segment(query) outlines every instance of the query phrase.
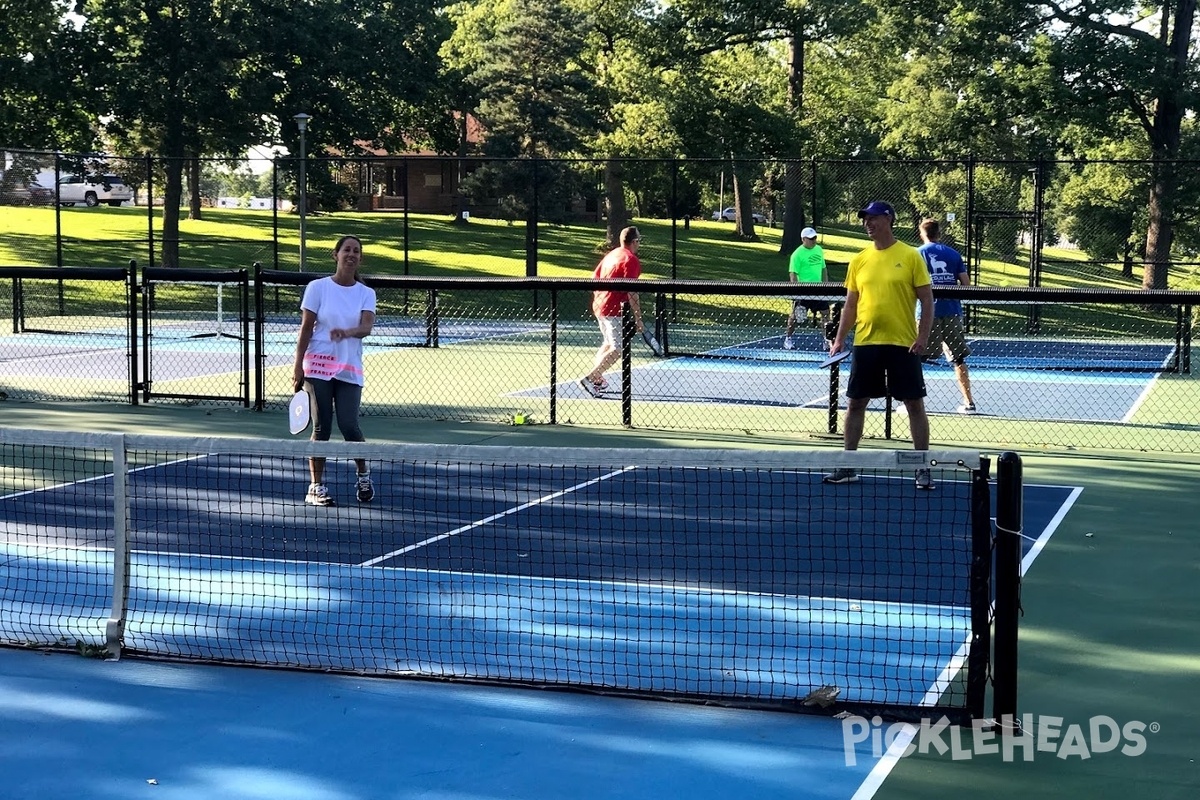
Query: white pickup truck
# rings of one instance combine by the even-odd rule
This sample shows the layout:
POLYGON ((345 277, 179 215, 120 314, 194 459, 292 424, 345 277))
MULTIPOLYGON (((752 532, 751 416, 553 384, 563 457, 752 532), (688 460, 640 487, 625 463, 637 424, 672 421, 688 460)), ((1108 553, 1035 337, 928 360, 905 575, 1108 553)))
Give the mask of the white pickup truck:
POLYGON ((65 206, 73 206, 77 203, 82 203, 89 207, 95 207, 103 203, 116 207, 127 201, 131 201, 134 196, 133 190, 116 174, 95 174, 93 175, 73 175, 60 178, 58 185, 58 202, 65 206))

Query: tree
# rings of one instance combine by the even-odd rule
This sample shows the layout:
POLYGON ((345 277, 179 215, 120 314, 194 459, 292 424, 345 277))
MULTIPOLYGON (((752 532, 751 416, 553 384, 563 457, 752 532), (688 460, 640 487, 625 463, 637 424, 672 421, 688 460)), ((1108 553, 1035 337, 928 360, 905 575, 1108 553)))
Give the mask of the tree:
POLYGON ((472 79, 480 89, 479 117, 487 133, 483 152, 496 158, 474 173, 471 184, 475 191, 491 191, 512 214, 526 218, 526 273, 535 276, 537 268, 538 217, 543 213, 555 214, 575 193, 576 182, 561 163, 538 163, 543 159, 577 154, 589 128, 595 124, 593 83, 582 67, 580 56, 584 49, 585 19, 560 0, 513 0, 508 17, 499 21, 472 79))
POLYGON ((97 38, 101 54, 91 85, 102 99, 108 134, 127 150, 149 150, 162 155, 166 169, 163 228, 163 264, 178 264, 178 215, 185 164, 198 181, 197 158, 204 155, 239 157, 249 146, 284 137, 293 143, 299 137, 290 117, 302 110, 318 119, 306 141, 316 153, 330 144, 349 151, 358 142, 404 142, 413 113, 436 75, 436 49, 445 29, 437 14, 437 0, 387 0, 297 4, 282 0, 178 0, 150 7, 135 0, 84 0, 84 31, 97 38))
POLYGON ((86 78, 94 61, 94 43, 88 35, 79 31, 65 15, 68 3, 43 0, 8 0, 0 17, 0 145, 15 148, 79 151, 91 149, 95 143, 96 131, 93 122, 96 116, 95 97, 86 89, 86 78))
MULTIPOLYGON (((250 4, 235 1, 219 7, 208 0, 179 0, 150 9, 135 0, 88 0, 83 7, 85 31, 96 37, 103 57, 98 60, 91 84, 103 101, 102 112, 110 119, 105 130, 125 152, 150 151, 162 155, 165 177, 161 259, 165 266, 179 265, 179 208, 183 190, 184 167, 208 149, 224 154, 262 140, 264 95, 245 73, 246 55, 254 48, 246 33, 259 23, 250 4)), ((198 174, 193 166, 193 198, 199 203, 198 174)))
POLYGON ((785 72, 779 68, 781 55, 779 46, 746 45, 716 52, 704 57, 690 79, 677 81, 670 97, 672 120, 686 153, 719 154, 733 186, 737 236, 755 239, 753 224, 754 185, 763 173, 763 159, 783 156, 794 130, 786 104, 785 72))
POLYGON ((1100 124, 1129 126, 1141 131, 1149 145, 1154 167, 1149 186, 1142 286, 1146 289, 1167 289, 1172 244, 1175 236, 1177 194, 1181 177, 1177 169, 1184 119, 1196 105, 1200 79, 1190 52, 1197 0, 1178 0, 1151 6, 1117 0, 1075 0, 1066 3, 1032 2, 1045 22, 1054 22, 1053 35, 1060 49, 1062 79, 1075 98, 1072 108, 1074 115, 1100 124))
MULTIPOLYGON (((768 74, 775 74, 781 65, 787 74, 787 112, 791 125, 779 131, 783 138, 774 142, 771 151, 786 159, 784 178, 784 227, 780 250, 787 255, 800 243, 800 232, 805 225, 800 158, 814 126, 807 124, 809 112, 805 101, 809 43, 816 42, 827 48, 835 46, 843 36, 864 26, 874 13, 872 4, 839 0, 736 0, 717 4, 703 0, 677 0, 664 6, 656 18, 657 46, 650 49, 652 59, 693 77, 702 58, 736 48, 761 48, 774 43, 786 42, 787 52, 779 55, 779 63, 768 68, 768 74)), ((738 229, 746 236, 745 226, 753 226, 750 217, 743 224, 739 210, 738 229)), ((735 197, 739 193, 735 174, 735 197)), ((747 88, 755 82, 747 79, 747 88)))

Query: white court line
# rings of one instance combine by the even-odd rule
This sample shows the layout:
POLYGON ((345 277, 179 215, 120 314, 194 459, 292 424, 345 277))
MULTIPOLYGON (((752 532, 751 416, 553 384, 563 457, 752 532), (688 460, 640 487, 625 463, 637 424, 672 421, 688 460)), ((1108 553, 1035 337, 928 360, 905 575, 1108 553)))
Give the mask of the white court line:
POLYGON ((1152 378, 1148 381, 1142 391, 1124 415, 1120 418, 1120 422, 1125 423, 1130 422, 1143 403, 1147 400, 1152 391, 1155 387, 1161 373, 1155 373, 1152 378))
POLYGON ((511 508, 483 519, 399 549, 361 563, 357 566, 373 566, 382 562, 490 523, 496 520, 574 492, 629 471, 636 468, 631 466, 623 468, 599 477, 536 499, 516 507, 511 508))
POLYGON ((1062 521, 1083 491, 1083 487, 1074 487, 1071 493, 1054 516, 1034 542, 1028 553, 1023 557, 1021 565, 1021 574, 1023 578, 1031 565, 1062 521))
POLYGON ((1124 416, 1121 417, 1120 422, 1125 423, 1129 423, 1141 406, 1148 398, 1157 383, 1164 372, 1171 364, 1172 359, 1176 352, 1173 347, 1161 364, 1162 369, 1154 373, 1141 392, 1124 416))
MULTIPOLYGON (((910 723, 903 723, 892 744, 872 769, 850 800, 871 800, 900 759, 919 729, 910 723)), ((1072 492, 1062 504, 1057 512, 1034 542, 1030 550, 1022 559, 1021 574, 1023 578, 1031 565, 1083 491, 1083 487, 1073 487, 1072 492)), ((930 695, 943 681, 947 684, 953 679, 966 660, 966 643, 964 643, 922 701, 922 705, 931 705, 930 695)))

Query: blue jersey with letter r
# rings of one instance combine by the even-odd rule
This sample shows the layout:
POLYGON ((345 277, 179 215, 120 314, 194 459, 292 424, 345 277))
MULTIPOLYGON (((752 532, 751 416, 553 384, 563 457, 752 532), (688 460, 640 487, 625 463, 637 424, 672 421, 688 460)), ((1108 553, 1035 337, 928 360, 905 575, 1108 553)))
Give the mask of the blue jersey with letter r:
MULTIPOLYGON (((933 286, 957 285, 959 281, 958 276, 967 272, 962 257, 954 248, 934 241, 920 246, 918 250, 925 262, 930 273, 933 286)), ((934 317, 958 316, 962 314, 961 301, 954 299, 936 299, 934 306, 934 317)))

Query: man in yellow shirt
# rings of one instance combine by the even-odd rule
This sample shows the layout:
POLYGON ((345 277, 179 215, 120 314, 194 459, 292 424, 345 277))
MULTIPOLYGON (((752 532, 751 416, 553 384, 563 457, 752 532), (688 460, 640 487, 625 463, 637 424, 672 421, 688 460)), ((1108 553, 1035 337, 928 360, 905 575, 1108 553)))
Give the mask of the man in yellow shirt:
MULTIPOLYGON (((933 320, 933 300, 930 274, 917 250, 894 237, 895 209, 887 202, 873 201, 860 210, 859 215, 872 244, 851 259, 846 280, 847 296, 837 333, 829 348, 831 355, 843 350, 849 331, 855 330, 852 364, 847 389, 848 406, 844 426, 844 449, 855 451, 862 437, 866 409, 871 399, 889 395, 905 403, 915 450, 929 449, 929 425, 924 403, 926 392, 921 363, 933 320), (912 312, 918 299, 922 305, 919 325, 912 312)), ((837 469, 823 479, 828 483, 849 483, 859 480, 853 469, 837 469)), ((916 487, 928 490, 935 488, 928 469, 917 469, 916 487)))

